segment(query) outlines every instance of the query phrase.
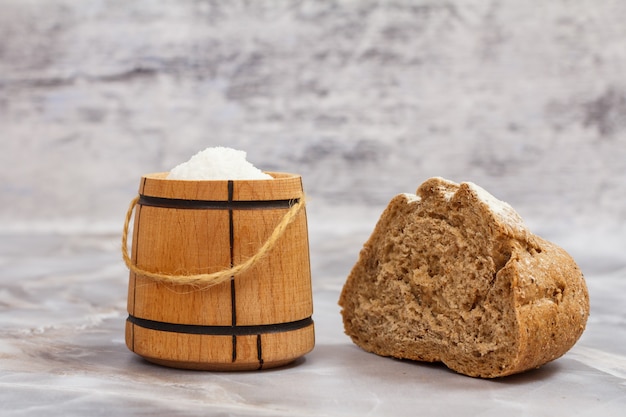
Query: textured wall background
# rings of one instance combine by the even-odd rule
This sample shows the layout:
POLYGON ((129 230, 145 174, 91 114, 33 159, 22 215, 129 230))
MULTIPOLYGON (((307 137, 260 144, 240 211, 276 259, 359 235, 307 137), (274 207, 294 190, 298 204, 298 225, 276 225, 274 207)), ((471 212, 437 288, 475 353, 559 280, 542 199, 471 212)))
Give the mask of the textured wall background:
POLYGON ((513 205, 530 222, 544 228, 596 227, 598 217, 608 227, 626 223, 626 1, 433 1, 244 1, 0 0, 0 230, 119 230, 128 202, 135 193, 141 174, 169 169, 205 147, 221 145, 247 150, 250 161, 263 169, 302 173, 313 213, 323 213, 311 226, 343 221, 355 205, 377 215, 396 192, 412 192, 425 178, 436 175, 459 181, 472 180, 513 205))

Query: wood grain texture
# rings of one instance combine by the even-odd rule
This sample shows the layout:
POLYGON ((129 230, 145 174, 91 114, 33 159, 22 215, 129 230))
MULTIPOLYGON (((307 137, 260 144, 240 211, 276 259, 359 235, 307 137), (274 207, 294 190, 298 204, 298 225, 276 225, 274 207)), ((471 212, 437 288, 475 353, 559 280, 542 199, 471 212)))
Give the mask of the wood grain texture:
MULTIPOLYGON (((243 370, 267 368, 285 364, 305 354, 313 348, 312 298, 306 213, 303 209, 268 254, 250 269, 226 282, 207 289, 186 285, 159 283, 131 272, 129 282, 126 340, 128 348, 152 362, 175 367, 214 370, 243 370)), ((257 252, 289 209, 288 202, 303 197, 301 177, 293 174, 271 173, 273 180, 227 181, 175 181, 165 179, 165 173, 144 175, 139 188, 140 195, 170 200, 172 207, 154 206, 139 203, 135 212, 132 252, 132 260, 138 267, 150 271, 183 275, 216 272, 241 263, 257 252), (226 203, 212 208, 193 209, 177 207, 181 200, 226 203)))

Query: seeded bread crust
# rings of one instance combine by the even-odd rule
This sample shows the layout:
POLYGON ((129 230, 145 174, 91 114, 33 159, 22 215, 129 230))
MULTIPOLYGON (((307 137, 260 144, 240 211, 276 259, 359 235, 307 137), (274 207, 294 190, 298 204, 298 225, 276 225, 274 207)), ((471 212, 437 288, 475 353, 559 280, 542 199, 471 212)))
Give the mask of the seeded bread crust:
POLYGON ((507 204, 496 199, 484 190, 472 183, 457 184, 440 178, 430 178, 418 188, 416 195, 402 194, 395 197, 382 214, 371 236, 362 249, 358 260, 347 279, 340 297, 345 332, 364 350, 384 356, 413 360, 445 363, 450 369, 469 376, 491 378, 514 374, 538 367, 561 356, 575 344, 584 330, 589 312, 589 298, 583 275, 574 261, 563 249, 529 232, 519 215, 507 204))

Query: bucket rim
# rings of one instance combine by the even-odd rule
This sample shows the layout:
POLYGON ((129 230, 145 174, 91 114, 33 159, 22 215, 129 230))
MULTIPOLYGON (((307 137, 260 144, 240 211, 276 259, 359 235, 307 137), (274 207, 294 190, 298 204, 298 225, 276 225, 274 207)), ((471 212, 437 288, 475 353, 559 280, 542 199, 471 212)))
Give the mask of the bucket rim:
POLYGON ((272 179, 221 179, 217 180, 199 179, 168 179, 167 176, 170 171, 163 171, 161 172, 155 172, 142 175, 142 178, 154 181, 165 181, 174 183, 178 181, 188 183, 198 182, 199 183, 218 183, 239 182, 246 182, 250 181, 257 182, 273 182, 277 180, 291 180, 301 178, 300 174, 286 172, 270 171, 262 171, 266 174, 270 175, 272 179))
POLYGON ((302 197, 303 193, 302 177, 298 174, 279 172, 266 172, 274 178, 270 179, 240 180, 182 180, 165 178, 168 172, 158 172, 160 173, 147 174, 143 176, 140 182, 139 191, 140 196, 162 197, 171 199, 221 201, 246 200, 256 201, 261 200, 292 200, 302 197))

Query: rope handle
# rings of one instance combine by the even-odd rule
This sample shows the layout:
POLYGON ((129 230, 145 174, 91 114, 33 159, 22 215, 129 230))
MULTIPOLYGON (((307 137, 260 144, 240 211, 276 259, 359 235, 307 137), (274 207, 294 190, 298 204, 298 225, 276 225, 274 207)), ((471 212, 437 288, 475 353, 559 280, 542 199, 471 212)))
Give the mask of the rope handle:
POLYGON ((128 232, 130 223, 134 209, 138 203, 140 197, 136 196, 131 202, 126 215, 122 237, 122 256, 125 263, 129 270, 134 273, 154 280, 159 282, 182 285, 189 285, 198 286, 206 289, 224 282, 230 279, 234 276, 245 272, 253 266, 272 249, 288 227, 295 219, 298 214, 305 205, 304 196, 301 196, 298 201, 293 203, 288 211, 267 240, 259 249, 256 254, 252 256, 242 263, 225 270, 219 271, 212 273, 185 275, 160 273, 148 271, 138 267, 133 263, 128 251, 128 232))

